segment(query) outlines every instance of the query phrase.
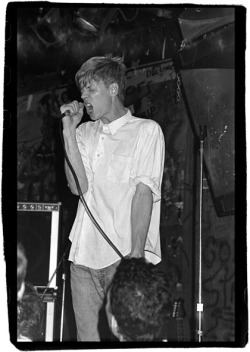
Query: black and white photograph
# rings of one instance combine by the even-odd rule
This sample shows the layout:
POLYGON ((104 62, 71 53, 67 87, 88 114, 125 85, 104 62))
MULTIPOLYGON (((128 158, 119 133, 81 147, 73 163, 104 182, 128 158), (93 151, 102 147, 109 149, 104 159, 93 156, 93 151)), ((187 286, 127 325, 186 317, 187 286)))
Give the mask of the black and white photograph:
POLYGON ((246 202, 245 70, 246 8, 242 5, 230 5, 114 3, 11 2, 6 5, 2 161, 2 206, 3 248, 6 277, 2 278, 6 292, 3 300, 7 310, 5 337, 13 348, 20 350, 62 350, 199 347, 246 347, 248 340, 246 202), (235 183, 239 173, 241 199, 236 210, 235 183), (236 230, 236 215, 239 211, 241 228, 236 230), (240 149, 236 167, 236 150, 240 149))

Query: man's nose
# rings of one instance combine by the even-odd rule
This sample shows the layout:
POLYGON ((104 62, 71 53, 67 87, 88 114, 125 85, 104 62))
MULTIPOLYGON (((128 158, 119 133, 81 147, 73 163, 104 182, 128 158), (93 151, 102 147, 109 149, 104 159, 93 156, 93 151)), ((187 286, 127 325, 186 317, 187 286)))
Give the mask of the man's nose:
POLYGON ((87 98, 87 90, 85 89, 84 88, 81 92, 81 97, 84 101, 85 98, 87 98))

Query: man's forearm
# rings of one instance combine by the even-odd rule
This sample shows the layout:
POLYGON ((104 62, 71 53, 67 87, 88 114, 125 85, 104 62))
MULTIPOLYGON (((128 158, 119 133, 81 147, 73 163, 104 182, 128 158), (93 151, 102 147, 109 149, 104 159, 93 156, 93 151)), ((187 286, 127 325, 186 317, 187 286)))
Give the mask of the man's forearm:
POLYGON ((131 223, 132 229, 132 244, 131 257, 140 257, 144 256, 144 249, 149 227, 151 218, 153 199, 152 193, 149 187, 141 183, 137 185, 135 194, 132 201, 131 223))
MULTIPOLYGON (((65 133, 64 134, 65 150, 66 150, 68 158, 75 172, 81 188, 81 192, 84 194, 88 189, 88 181, 86 175, 85 169, 82 160, 81 155, 78 148, 77 143, 73 134, 65 133)), ((76 184, 75 180, 66 160, 65 161, 65 170, 66 176, 68 183, 70 189, 73 194, 78 195, 79 193, 76 184)))

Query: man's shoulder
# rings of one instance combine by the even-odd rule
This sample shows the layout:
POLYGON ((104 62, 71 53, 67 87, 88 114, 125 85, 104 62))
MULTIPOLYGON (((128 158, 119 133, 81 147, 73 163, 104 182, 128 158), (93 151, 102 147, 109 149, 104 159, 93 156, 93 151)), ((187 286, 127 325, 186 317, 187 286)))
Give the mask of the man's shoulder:
POLYGON ((159 123, 154 120, 150 119, 142 118, 134 116, 133 115, 129 123, 136 125, 140 128, 140 127, 148 129, 159 129, 161 130, 159 123))
POLYGON ((85 122, 84 122, 79 125, 78 124, 77 130, 83 132, 83 131, 87 131, 97 127, 99 125, 99 121, 87 121, 85 122))
POLYGON ((83 127, 89 126, 93 126, 98 124, 101 122, 98 120, 94 121, 86 121, 81 123, 78 127, 85 126, 83 127))

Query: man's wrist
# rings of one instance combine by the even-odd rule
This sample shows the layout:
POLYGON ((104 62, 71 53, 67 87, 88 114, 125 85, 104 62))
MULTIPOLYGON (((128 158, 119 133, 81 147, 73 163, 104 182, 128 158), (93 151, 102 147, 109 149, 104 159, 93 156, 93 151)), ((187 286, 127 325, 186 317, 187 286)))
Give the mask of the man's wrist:
POLYGON ((134 250, 133 251, 132 250, 129 256, 129 257, 138 258, 144 257, 144 251, 134 250))

